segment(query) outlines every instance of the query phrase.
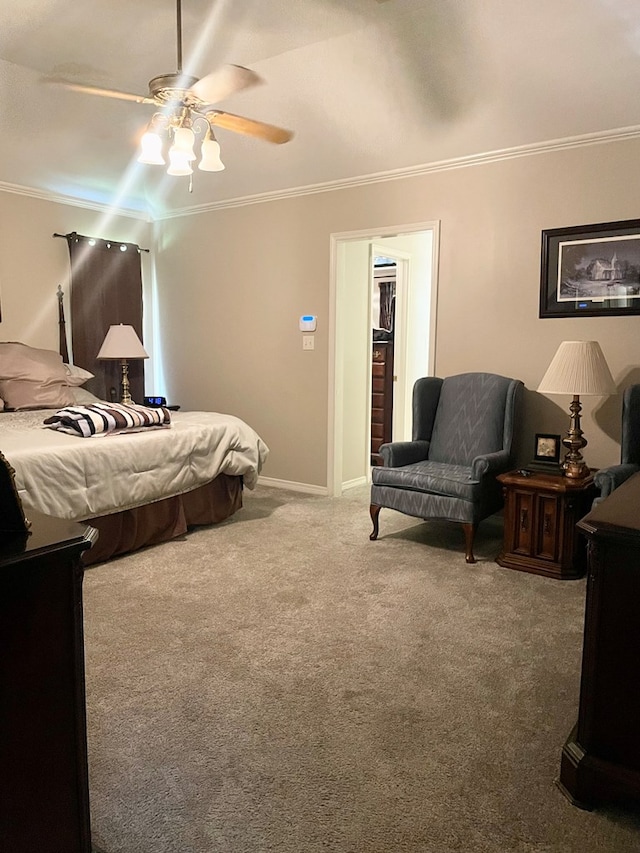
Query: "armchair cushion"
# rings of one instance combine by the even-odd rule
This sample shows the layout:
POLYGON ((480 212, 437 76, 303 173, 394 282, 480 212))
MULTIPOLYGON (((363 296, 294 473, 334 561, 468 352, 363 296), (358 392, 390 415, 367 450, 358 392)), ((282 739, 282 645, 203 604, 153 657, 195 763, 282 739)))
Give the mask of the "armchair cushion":
POLYGON ((415 464, 405 465, 400 468, 377 467, 372 470, 373 484, 378 485, 389 486, 410 491, 458 498, 469 501, 478 500, 480 496, 481 484, 479 479, 474 479, 471 467, 424 460, 415 464))

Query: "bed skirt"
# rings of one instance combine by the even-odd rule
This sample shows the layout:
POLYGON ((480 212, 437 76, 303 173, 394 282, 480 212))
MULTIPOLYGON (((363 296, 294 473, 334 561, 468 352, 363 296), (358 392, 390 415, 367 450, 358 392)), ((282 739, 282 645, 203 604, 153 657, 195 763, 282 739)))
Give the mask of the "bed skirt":
POLYGON ((190 526, 214 524, 223 521, 242 507, 242 477, 221 474, 209 483, 182 495, 165 499, 133 509, 91 519, 85 522, 98 530, 100 536, 92 548, 84 552, 83 561, 85 566, 105 561, 112 557, 134 551, 145 546, 160 543, 185 534, 190 526))

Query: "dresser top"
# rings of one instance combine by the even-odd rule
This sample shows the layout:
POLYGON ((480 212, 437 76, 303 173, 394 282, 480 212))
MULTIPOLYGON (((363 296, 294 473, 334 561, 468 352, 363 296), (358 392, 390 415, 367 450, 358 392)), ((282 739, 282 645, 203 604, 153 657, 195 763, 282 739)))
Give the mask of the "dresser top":
POLYGON ((581 529, 590 534, 612 532, 640 538, 640 473, 636 473, 616 489, 612 493, 585 516, 578 524, 581 529))

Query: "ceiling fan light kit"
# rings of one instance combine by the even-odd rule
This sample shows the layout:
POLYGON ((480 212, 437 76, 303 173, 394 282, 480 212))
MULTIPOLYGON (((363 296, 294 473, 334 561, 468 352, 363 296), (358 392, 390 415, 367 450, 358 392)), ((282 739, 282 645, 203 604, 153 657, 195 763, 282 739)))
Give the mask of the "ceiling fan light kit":
POLYGON ((152 117, 141 139, 141 148, 138 162, 151 165, 167 165, 163 149, 169 144, 167 174, 180 176, 193 174, 193 163, 198 157, 194 148, 197 134, 203 134, 198 168, 203 171, 222 171, 225 167, 220 157, 220 146, 214 134, 214 126, 279 144, 289 141, 293 135, 291 131, 259 121, 219 110, 214 107, 215 103, 243 89, 259 84, 262 80, 250 69, 236 65, 225 65, 201 79, 182 73, 182 43, 181 0, 176 0, 177 26, 177 72, 154 77, 149 83, 149 94, 144 96, 82 84, 59 78, 49 78, 46 82, 62 85, 73 91, 145 104, 154 104, 160 108, 152 117))
POLYGON ((138 162, 151 165, 165 165, 166 161, 163 152, 164 145, 173 140, 168 150, 169 164, 167 174, 176 176, 189 175, 193 173, 192 163, 198 159, 195 151, 196 133, 205 133, 200 148, 200 161, 197 167, 203 171, 222 171, 225 167, 220 156, 220 145, 216 139, 212 127, 206 117, 182 107, 179 113, 167 116, 164 112, 157 112, 152 118, 146 131, 141 138, 141 152, 138 158, 138 162))

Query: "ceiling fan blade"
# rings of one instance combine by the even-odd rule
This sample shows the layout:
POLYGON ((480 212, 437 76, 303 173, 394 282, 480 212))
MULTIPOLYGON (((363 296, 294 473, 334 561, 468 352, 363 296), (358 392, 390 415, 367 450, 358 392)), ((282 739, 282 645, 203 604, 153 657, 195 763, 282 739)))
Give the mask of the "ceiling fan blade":
POLYGON ((239 133, 259 138, 277 144, 287 143, 293 136, 293 132, 282 128, 259 121, 225 112, 214 110, 206 113, 206 117, 211 124, 239 133))
POLYGON ((201 100, 208 104, 215 104, 238 91, 262 82, 262 80, 256 73, 245 67, 230 64, 225 65, 201 79, 190 90, 201 100))
POLYGON ((63 78, 49 77, 42 78, 43 82, 51 84, 60 85, 65 88, 74 91, 111 98, 131 101, 139 103, 156 103, 153 99, 148 97, 114 90, 77 83, 63 78))

